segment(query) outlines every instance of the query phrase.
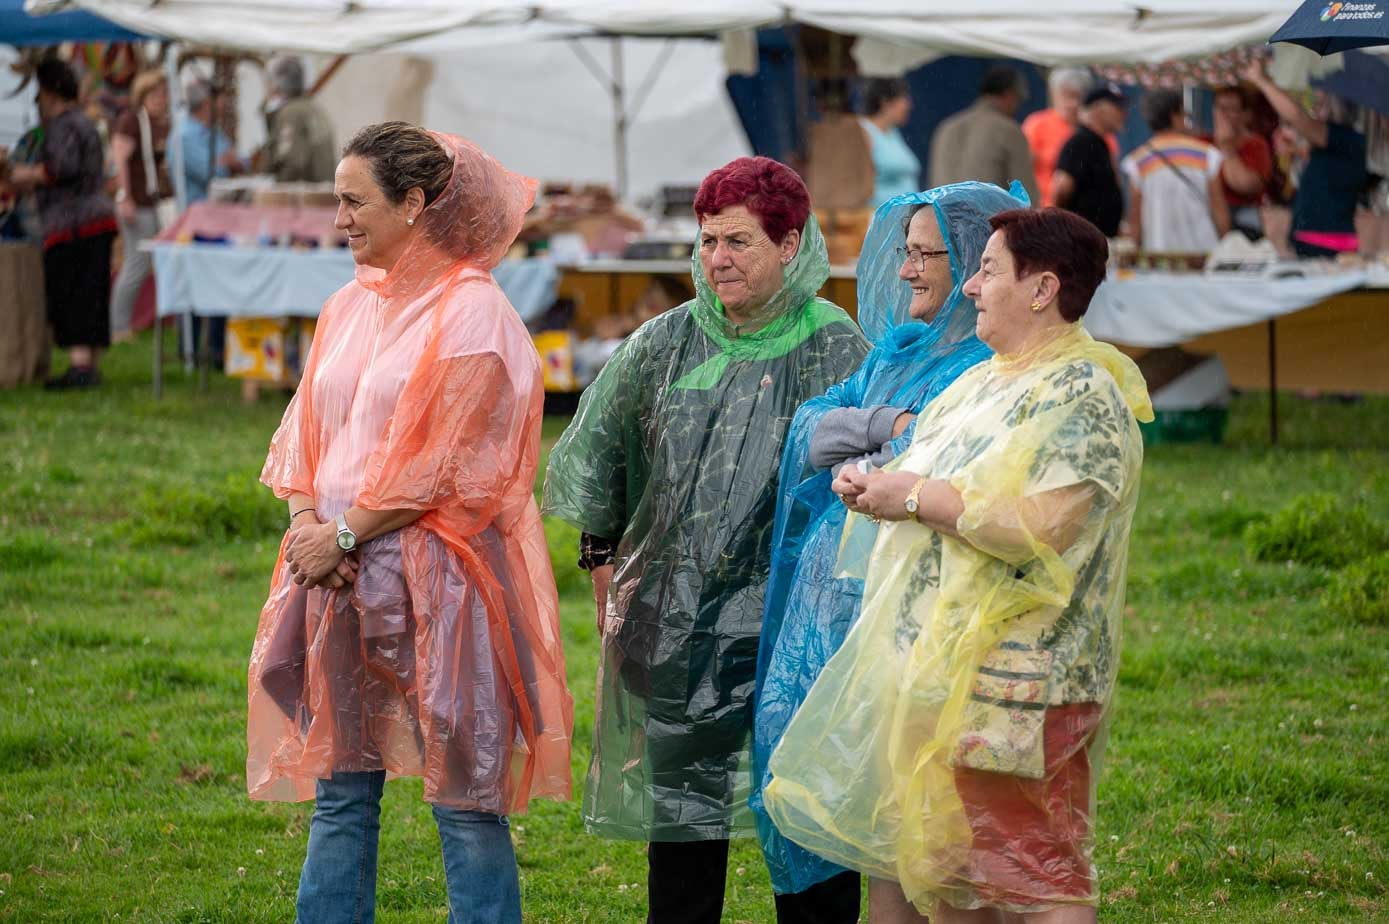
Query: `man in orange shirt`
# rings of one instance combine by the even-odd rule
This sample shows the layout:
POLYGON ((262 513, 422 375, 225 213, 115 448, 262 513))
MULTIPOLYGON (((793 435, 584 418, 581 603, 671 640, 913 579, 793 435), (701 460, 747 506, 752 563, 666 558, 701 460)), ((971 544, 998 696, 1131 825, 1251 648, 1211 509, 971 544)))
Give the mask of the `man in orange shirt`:
POLYGON ((1060 151, 1075 130, 1082 101, 1093 84, 1088 70, 1077 68, 1059 68, 1052 70, 1047 79, 1051 108, 1030 114, 1023 122, 1022 129, 1032 153, 1034 171, 1043 206, 1054 206, 1053 176, 1060 151))

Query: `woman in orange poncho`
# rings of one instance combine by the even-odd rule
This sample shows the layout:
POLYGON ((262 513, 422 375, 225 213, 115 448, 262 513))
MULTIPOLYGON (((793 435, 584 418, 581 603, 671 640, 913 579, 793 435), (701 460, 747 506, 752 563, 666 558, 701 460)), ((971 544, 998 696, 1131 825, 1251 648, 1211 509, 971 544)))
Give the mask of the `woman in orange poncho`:
POLYGON ((520 922, 519 892, 506 814, 523 810, 532 796, 569 798, 572 700, 565 686, 555 586, 533 493, 543 401, 539 360, 523 325, 490 274, 519 230, 536 188, 466 141, 396 122, 365 127, 348 144, 336 174, 337 228, 346 231, 357 266, 356 278, 325 303, 301 386, 273 439, 262 478, 288 505, 291 519, 259 625, 249 669, 248 788, 253 799, 317 800, 298 897, 300 921, 373 920, 380 795, 386 774, 422 776, 442 840, 452 922, 468 907, 468 921, 520 922))

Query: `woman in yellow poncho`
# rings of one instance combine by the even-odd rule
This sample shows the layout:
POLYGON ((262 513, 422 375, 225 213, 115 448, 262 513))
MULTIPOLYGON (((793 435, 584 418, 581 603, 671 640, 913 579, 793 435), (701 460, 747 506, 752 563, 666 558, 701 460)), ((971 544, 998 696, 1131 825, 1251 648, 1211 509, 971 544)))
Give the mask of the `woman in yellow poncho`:
POLYGON ((978 307, 977 333, 998 355, 963 374, 919 419, 913 445, 884 471, 843 470, 833 487, 854 514, 847 522, 840 567, 865 579, 862 615, 809 693, 770 760, 773 782, 764 793, 768 813, 784 836, 835 862, 902 885, 900 908, 874 907, 876 918, 907 920, 928 912, 937 923, 1000 921, 1004 911, 1047 922, 1094 921, 1096 894, 1093 864, 1094 792, 1117 670, 1128 544, 1143 455, 1137 421, 1152 419, 1146 388, 1135 366, 1111 347, 1093 341, 1078 322, 1105 273, 1107 242, 1093 226, 1069 212, 1048 209, 997 214, 979 272, 964 289, 978 307))

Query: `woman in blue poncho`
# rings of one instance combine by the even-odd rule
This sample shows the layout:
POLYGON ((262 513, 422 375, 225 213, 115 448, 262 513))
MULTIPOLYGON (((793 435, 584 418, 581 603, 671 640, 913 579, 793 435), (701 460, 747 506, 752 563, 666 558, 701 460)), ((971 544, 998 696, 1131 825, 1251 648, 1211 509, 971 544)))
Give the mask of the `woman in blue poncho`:
POLYGON ((836 875, 853 875, 785 839, 775 830, 762 807, 761 792, 770 778, 767 766, 772 751, 827 660, 840 646, 859 609, 862 581, 836 576, 845 508, 829 487, 836 471, 845 464, 883 465, 908 446, 916 414, 964 371, 987 358, 991 352, 975 335, 975 308, 961 288, 978 271, 980 256, 991 233, 990 216, 1029 204, 1019 183, 1009 193, 988 183, 966 182, 893 198, 877 209, 858 264, 859 324, 876 346, 853 376, 802 405, 794 417, 784 450, 757 671, 752 808, 776 893, 800 893, 836 875))

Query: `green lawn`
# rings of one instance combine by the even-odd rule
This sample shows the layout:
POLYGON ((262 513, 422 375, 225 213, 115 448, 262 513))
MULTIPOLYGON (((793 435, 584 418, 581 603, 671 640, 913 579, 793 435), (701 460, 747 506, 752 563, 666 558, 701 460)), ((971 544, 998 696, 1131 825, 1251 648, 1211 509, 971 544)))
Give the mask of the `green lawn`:
MULTIPOLYGON (((285 399, 276 393, 243 406, 234 383, 217 377, 206 395, 175 370, 162 403, 149 397, 149 339, 113 352, 101 391, 53 396, 33 388, 0 393, 0 841, 0 921, 289 921, 311 806, 250 803, 243 790, 245 665, 282 525, 282 509, 254 481, 285 399)), ((1284 396, 1284 448, 1266 448, 1267 401, 1251 396, 1236 402, 1225 447, 1162 447, 1149 451, 1133 549, 1120 693, 1097 821, 1104 921, 1389 921, 1389 724, 1389 625, 1363 622, 1322 605, 1331 570, 1291 561, 1256 562, 1245 547, 1244 529, 1307 492, 1327 492, 1389 523, 1389 399, 1346 405, 1284 396)), ((639 921, 645 911, 641 845, 605 842, 584 834, 576 804, 542 803, 514 825, 528 922, 639 921)), ((437 839, 417 780, 387 787, 378 908, 383 922, 443 921, 446 911, 437 839)), ((574 768, 577 790, 588 755, 597 646, 584 578, 574 567, 574 531, 550 523, 576 717, 574 768)), ((727 921, 772 921, 769 886, 754 843, 740 843, 729 880, 727 921)), ((547 420, 547 441, 563 427, 547 420)))

